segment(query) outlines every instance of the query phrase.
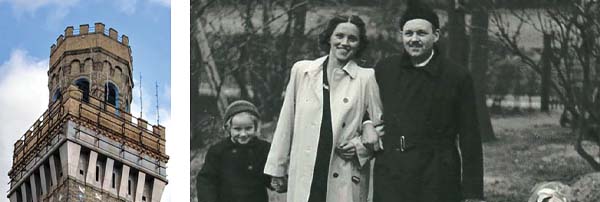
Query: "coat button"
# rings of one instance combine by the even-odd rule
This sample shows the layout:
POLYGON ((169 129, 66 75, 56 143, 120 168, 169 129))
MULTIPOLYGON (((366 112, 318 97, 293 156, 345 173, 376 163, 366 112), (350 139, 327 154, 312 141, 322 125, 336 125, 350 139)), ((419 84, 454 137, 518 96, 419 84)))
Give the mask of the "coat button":
POLYGON ((347 125, 346 124, 344 121, 342 124, 342 128, 343 128, 347 125))
POLYGON ((238 150, 234 149, 230 152, 235 153, 237 153, 237 151, 238 150))
POLYGON ((333 177, 336 178, 340 175, 337 173, 333 173, 333 177))
POLYGON ((249 167, 248 165, 248 170, 253 170, 254 169, 252 165, 250 165, 249 167))
POLYGON ((344 103, 348 103, 349 99, 348 98, 344 98, 343 101, 344 103))

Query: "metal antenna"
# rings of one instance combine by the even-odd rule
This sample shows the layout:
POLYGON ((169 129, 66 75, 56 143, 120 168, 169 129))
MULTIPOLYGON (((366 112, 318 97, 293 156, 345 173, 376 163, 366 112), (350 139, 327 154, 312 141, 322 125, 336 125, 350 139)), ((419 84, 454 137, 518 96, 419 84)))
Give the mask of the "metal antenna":
POLYGON ((142 94, 143 96, 142 91, 142 75, 140 71, 140 86, 139 84, 140 88, 139 86, 140 92, 140 117, 138 118, 143 118, 143 103, 142 94))
POLYGON ((110 68, 109 71, 107 71, 106 75, 105 90, 104 89, 105 93, 104 91, 105 95, 105 102, 104 100, 105 106, 106 106, 108 102, 108 98, 109 90, 108 86, 109 76, 110 68))
POLYGON ((158 88, 158 84, 156 80, 155 82, 155 88, 156 104, 157 120, 157 125, 161 124, 160 123, 160 120, 159 105, 158 88))

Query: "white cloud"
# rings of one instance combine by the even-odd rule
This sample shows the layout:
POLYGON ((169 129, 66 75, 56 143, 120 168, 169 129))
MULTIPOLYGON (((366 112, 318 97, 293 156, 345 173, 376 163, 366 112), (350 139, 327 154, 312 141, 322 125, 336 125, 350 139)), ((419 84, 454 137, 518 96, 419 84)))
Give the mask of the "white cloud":
POLYGON ((131 15, 135 13, 136 9, 137 0, 115 0, 115 6, 122 12, 128 15, 131 15))
POLYGON ((50 18, 61 18, 67 15, 71 7, 77 4, 80 0, 6 0, 6 2, 12 4, 13 10, 18 16, 22 15, 23 13, 27 13, 34 16, 37 10, 43 7, 52 7, 55 12, 51 12, 50 18))
MULTIPOLYGON (((38 10, 48 7, 49 8, 47 16, 46 16, 49 23, 53 23, 58 22, 66 17, 69 13, 72 7, 73 7, 79 3, 79 0, 0 0, 0 3, 6 2, 12 6, 13 10, 17 17, 21 17, 23 14, 27 14, 31 16, 35 16, 38 10)), ((122 12, 128 15, 132 15, 136 12, 138 4, 138 0, 114 0, 114 4, 117 9, 122 12)), ((170 8, 171 0, 146 0, 146 2, 170 8)), ((98 2, 101 4, 105 3, 105 1, 98 2)))
MULTIPOLYGON (((114 2, 116 7, 122 12, 128 15, 131 15, 135 13, 137 9, 138 5, 138 0, 115 0, 114 2)), ((151 4, 155 4, 169 8, 170 8, 170 0, 146 0, 151 4)))
POLYGON ((163 6, 170 7, 171 3, 171 0, 148 0, 152 3, 156 3, 159 4, 163 6))
POLYGON ((9 188, 7 184, 9 181, 7 174, 12 165, 13 145, 16 140, 22 136, 25 132, 34 122, 46 110, 48 101, 47 77, 46 72, 48 68, 48 60, 42 60, 28 56, 27 52, 22 50, 16 50, 11 53, 11 57, 0 65, 0 92, 2 92, 2 96, 0 96, 0 135, 3 139, 0 139, 0 191, 5 194, 9 188))

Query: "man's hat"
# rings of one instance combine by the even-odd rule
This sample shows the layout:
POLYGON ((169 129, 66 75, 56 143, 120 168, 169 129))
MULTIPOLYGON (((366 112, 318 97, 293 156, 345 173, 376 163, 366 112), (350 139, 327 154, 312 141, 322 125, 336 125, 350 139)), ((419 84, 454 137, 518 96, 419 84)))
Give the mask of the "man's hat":
POLYGON ((401 16, 399 25, 400 25, 401 30, 405 23, 407 22, 414 19, 421 19, 426 20, 432 24, 434 30, 438 28, 439 28, 439 19, 437 15, 433 10, 433 9, 424 3, 421 2, 417 0, 410 0, 407 2, 407 6, 406 10, 402 16, 401 16))
POLYGON ((250 102, 243 100, 237 100, 232 103, 227 107, 225 112, 224 119, 226 121, 236 114, 243 112, 248 112, 253 115, 259 118, 260 118, 260 114, 256 106, 250 102))

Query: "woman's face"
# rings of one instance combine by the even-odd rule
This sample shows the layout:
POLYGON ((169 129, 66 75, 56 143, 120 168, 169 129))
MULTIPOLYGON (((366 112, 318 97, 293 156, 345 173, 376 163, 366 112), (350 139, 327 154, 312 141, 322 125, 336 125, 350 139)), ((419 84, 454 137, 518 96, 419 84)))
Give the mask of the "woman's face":
POLYGON ((348 22, 344 22, 337 25, 330 37, 329 41, 330 47, 330 52, 329 54, 331 59, 336 59, 342 62, 346 62, 354 57, 356 53, 360 43, 359 30, 357 26, 353 24, 348 22))

